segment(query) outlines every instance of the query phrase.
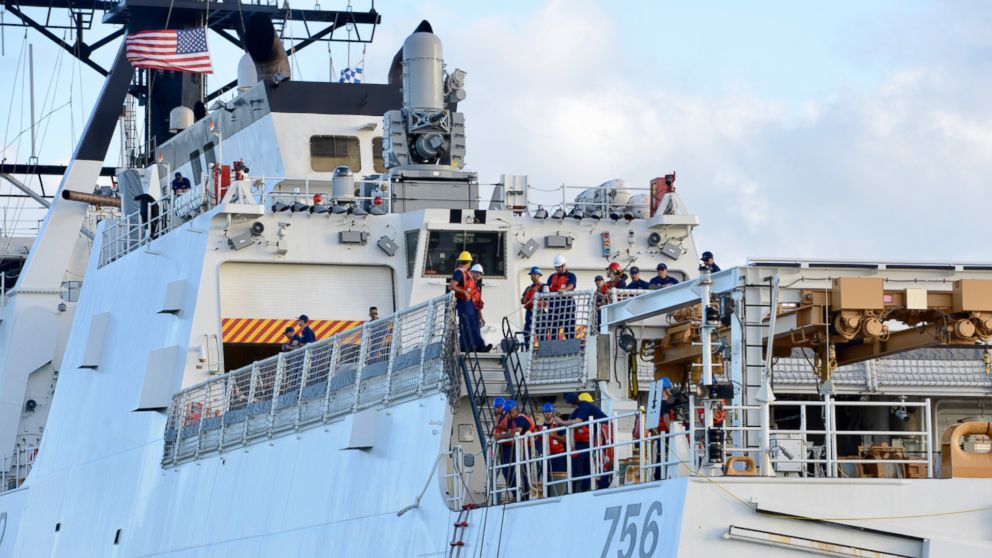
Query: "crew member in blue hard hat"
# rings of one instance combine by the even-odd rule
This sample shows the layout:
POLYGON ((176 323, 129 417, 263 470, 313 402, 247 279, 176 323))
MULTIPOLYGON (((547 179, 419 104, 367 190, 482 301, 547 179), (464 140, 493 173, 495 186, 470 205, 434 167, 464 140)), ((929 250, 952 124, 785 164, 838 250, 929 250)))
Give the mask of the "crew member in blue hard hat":
MULTIPOLYGON (((510 463, 510 450, 509 445, 501 442, 509 428, 508 421, 508 415, 506 412, 506 400, 502 397, 496 397, 493 401, 493 410, 494 422, 493 431, 491 434, 492 438, 498 442, 499 458, 499 463, 505 465, 510 463)), ((500 470, 504 476, 504 479, 508 479, 509 472, 507 467, 500 470)))
MULTIPOLYGON (((515 400, 509 399, 505 401, 504 407, 507 417, 507 431, 501 434, 502 446, 509 449, 508 455, 503 453, 502 463, 509 466, 504 469, 507 482, 507 488, 517 487, 516 478, 516 467, 511 465, 515 463, 517 451, 516 444, 526 444, 523 440, 516 438, 535 430, 534 421, 521 412, 519 407, 515 400)), ((526 472, 527 464, 522 464, 520 468, 521 484, 521 499, 528 499, 529 489, 528 476, 526 472)), ((519 450, 522 454, 527 453, 522 445, 519 450)))
POLYGON ((715 273, 721 271, 721 269, 715 262, 714 256, 712 252, 708 251, 704 251, 701 256, 700 260, 702 262, 700 267, 701 271, 703 268, 708 269, 711 273, 715 273))
POLYGON ((629 269, 630 277, 630 281, 625 288, 630 289, 641 289, 645 290, 649 289, 649 283, 640 278, 640 270, 638 266, 633 266, 629 269))
POLYGON ((300 329, 299 335, 303 344, 313 343, 317 340, 314 332, 309 325, 309 319, 307 315, 304 314, 299 316, 298 321, 298 325, 300 329))
MULTIPOLYGON (((567 470, 566 457, 564 454, 566 450, 565 430, 560 430, 547 434, 548 455, 553 456, 549 460, 549 469, 552 473, 559 472, 564 472, 567 470)), ((542 405, 542 410, 544 417, 544 421, 541 426, 541 430, 551 430, 556 429, 562 426, 560 419, 555 413, 555 409, 553 404, 549 402, 542 405)))
POLYGON ((539 267, 535 266, 530 268, 529 275, 531 282, 524 290, 521 299, 521 303, 525 310, 525 317, 524 334, 525 345, 529 350, 530 344, 530 334, 533 321, 533 314, 536 294, 545 291, 545 286, 542 282, 542 273, 539 267))
POLYGON ((649 288, 654 289, 658 289, 677 284, 680 282, 676 279, 668 274, 668 269, 666 263, 659 263, 656 268, 657 272, 657 276, 651 279, 649 283, 649 288))
POLYGON ((492 344, 486 344, 481 335, 475 303, 477 285, 469 270, 472 260, 472 255, 468 251, 464 251, 457 257, 457 265, 449 284, 450 290, 455 293, 457 311, 459 319, 460 347, 463 352, 472 351, 487 352, 491 350, 492 344))
MULTIPOLYGON (((572 431, 574 443, 572 461, 572 478, 578 478, 590 475, 591 471, 590 433, 588 423, 589 419, 604 419, 608 417, 598 406, 582 397, 578 393, 572 392, 564 396, 565 402, 576 406, 569 418, 561 421, 562 425, 566 426, 577 425, 572 431)), ((590 478, 583 478, 572 483, 572 489, 577 492, 588 491, 591 485, 590 478)), ((606 476, 607 486, 610 477, 606 476)), ((598 486, 602 488, 602 483, 598 482, 598 486)))

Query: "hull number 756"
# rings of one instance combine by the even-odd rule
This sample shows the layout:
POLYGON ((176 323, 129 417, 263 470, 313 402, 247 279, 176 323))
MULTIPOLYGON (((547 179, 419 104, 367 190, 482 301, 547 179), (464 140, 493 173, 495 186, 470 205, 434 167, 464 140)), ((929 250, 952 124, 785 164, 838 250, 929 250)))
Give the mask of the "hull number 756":
POLYGON ((619 547, 616 553, 616 558, 632 558, 636 555, 640 558, 647 558, 652 556, 660 541, 661 531, 657 520, 662 514, 662 502, 654 501, 648 507, 642 521, 637 520, 642 511, 642 503, 632 503, 625 506, 614 506, 606 508, 603 520, 610 522, 610 529, 602 550, 601 558, 608 558, 610 550, 614 547, 615 537, 619 536, 619 547))

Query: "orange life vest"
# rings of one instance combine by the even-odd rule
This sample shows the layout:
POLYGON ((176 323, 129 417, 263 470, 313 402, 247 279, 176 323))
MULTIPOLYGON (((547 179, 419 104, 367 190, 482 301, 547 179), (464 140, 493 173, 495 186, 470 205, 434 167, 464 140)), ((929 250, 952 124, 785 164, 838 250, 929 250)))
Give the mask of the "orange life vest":
POLYGON ((477 296, 477 287, 474 279, 468 270, 460 270, 462 274, 461 288, 468 292, 468 294, 464 295, 456 291, 455 294, 456 299, 462 301, 471 300, 475 300, 477 296))
MULTIPOLYGON (((549 445, 549 449, 551 454, 555 454, 564 453, 566 448, 564 443, 555 439, 550 433, 548 436, 549 445)), ((553 429, 558 427, 556 426, 546 423, 542 427, 547 430, 553 429)))
POLYGON ((557 272, 551 275, 551 281, 549 284, 549 290, 552 292, 557 292, 565 288, 568 284, 569 272, 559 273, 557 272))
POLYGON ((534 299, 536 295, 544 285, 540 283, 531 283, 525 290, 521 299, 525 309, 529 310, 533 309, 534 299))

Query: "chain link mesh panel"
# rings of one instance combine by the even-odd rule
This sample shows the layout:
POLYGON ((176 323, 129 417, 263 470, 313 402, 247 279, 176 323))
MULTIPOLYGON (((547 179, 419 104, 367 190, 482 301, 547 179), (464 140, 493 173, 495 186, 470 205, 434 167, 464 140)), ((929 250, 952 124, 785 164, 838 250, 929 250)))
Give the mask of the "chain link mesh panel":
POLYGON ((539 293, 535 296, 534 315, 530 334, 530 362, 527 381, 533 384, 584 381, 586 374, 586 354, 590 338, 595 335, 597 326, 596 293, 592 290, 548 293, 539 293))

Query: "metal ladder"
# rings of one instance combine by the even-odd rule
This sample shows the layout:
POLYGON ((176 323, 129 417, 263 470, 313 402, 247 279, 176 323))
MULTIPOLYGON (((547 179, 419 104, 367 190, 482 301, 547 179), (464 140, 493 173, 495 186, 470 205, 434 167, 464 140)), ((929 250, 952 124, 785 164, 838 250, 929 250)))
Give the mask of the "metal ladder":
MULTIPOLYGON (((482 448, 486 448, 489 436, 495 425, 496 420, 489 402, 482 368, 477 352, 473 349, 461 353, 459 359, 473 416, 477 431, 478 439, 482 448)), ((488 452, 484 452, 484 456, 488 459, 488 452)), ((464 324, 460 324, 459 328, 465 328, 464 324)))
POLYGON ((457 519, 453 524, 454 528, 451 541, 449 543, 449 548, 447 556, 451 558, 457 558, 461 556, 462 549, 465 547, 465 534, 469 525, 468 519, 471 511, 479 506, 475 504, 465 504, 459 512, 457 519))
POLYGON ((500 359, 507 387, 507 392, 516 400, 522 411, 533 420, 536 420, 534 404, 530 397, 523 368, 520 361, 519 353, 522 343, 518 341, 511 327, 508 319, 504 316, 502 324, 503 339, 500 345, 503 353, 500 359))
POLYGON ((768 290, 768 304, 752 304, 748 302, 746 294, 744 301, 745 309, 743 322, 745 339, 745 372, 748 381, 752 379, 751 373, 760 375, 766 373, 770 375, 771 353, 773 347, 774 331, 776 317, 779 279, 777 274, 767 277, 768 283, 745 284, 745 293, 755 290, 768 290), (763 318, 756 321, 749 321, 747 314, 747 309, 759 308, 768 312, 767 322, 763 318), (747 362, 746 353, 752 350, 758 350, 762 356, 757 363, 747 362), (751 342, 752 337, 758 339, 757 343, 751 342), (762 342, 767 334, 767 339, 762 342))

